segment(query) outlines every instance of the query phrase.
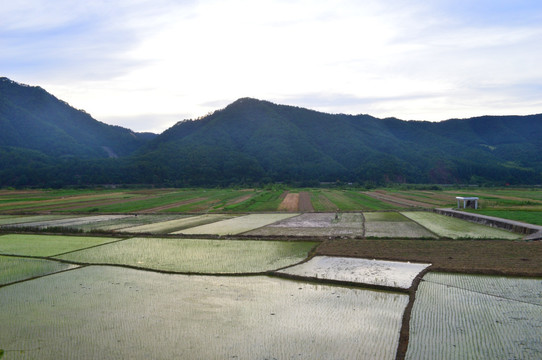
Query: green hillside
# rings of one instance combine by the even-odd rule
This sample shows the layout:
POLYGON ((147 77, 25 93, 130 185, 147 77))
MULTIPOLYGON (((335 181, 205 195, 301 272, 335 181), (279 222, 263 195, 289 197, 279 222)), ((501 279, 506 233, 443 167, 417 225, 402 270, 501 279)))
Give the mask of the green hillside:
POLYGON ((285 106, 248 98, 244 98, 200 120, 179 122, 138 151, 134 158, 135 163, 145 168, 147 174, 152 174, 178 185, 197 185, 248 182, 264 179, 268 181, 326 182, 335 181, 384 183, 389 182, 432 183, 483 182, 536 183, 541 180, 542 156, 538 150, 542 144, 542 115, 497 117, 484 117, 461 120, 451 120, 438 123, 392 119, 379 119, 366 115, 332 115, 290 106, 285 106))
POLYGON ((17 148, 34 150, 55 158, 61 157, 96 158, 119 157, 128 155, 137 149, 152 137, 147 134, 138 134, 124 128, 105 124, 94 119, 87 113, 81 110, 77 110, 38 87, 29 86, 17 83, 6 78, 0 78, 0 147, 5 148, 10 147, 12 152, 17 148))
POLYGON ((161 186, 213 186, 246 185, 282 182, 303 186, 313 186, 323 182, 357 183, 364 185, 382 185, 390 183, 542 184, 542 114, 527 116, 487 116, 438 122, 406 121, 393 118, 380 119, 367 115, 330 114, 248 98, 243 98, 203 118, 181 121, 160 135, 135 133, 127 129, 101 123, 82 110, 77 110, 38 87, 27 86, 0 77, 0 186, 50 186, 112 184, 151 184, 161 186))

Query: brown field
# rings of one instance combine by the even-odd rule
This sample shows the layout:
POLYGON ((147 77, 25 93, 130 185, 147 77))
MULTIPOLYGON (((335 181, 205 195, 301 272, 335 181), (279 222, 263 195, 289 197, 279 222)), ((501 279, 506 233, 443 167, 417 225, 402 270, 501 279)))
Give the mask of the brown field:
POLYGON ((300 192, 299 195, 299 203, 298 205, 299 211, 304 212, 314 212, 314 208, 311 201, 311 197, 309 192, 300 192))
POLYGON ((430 266, 431 271, 489 274, 516 276, 542 276, 542 241, 533 241, 535 242, 500 240, 358 240, 331 239, 322 243, 315 251, 315 255, 344 256, 388 260, 419 262, 428 262, 434 265, 430 266))
POLYGON ((299 211, 299 202, 300 194, 298 193, 287 193, 286 195, 278 207, 278 211, 284 211, 295 212, 299 211))

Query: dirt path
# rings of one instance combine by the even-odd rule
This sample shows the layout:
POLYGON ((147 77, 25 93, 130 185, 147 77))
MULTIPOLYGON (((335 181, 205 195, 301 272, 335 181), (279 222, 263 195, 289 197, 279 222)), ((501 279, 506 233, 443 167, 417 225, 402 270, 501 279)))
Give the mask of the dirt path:
POLYGON ((311 201, 311 197, 309 192, 300 192, 299 195, 299 199, 298 210, 302 212, 314 212, 314 208, 311 201))
POLYGON ((288 193, 278 207, 278 211, 284 211, 295 212, 299 211, 299 197, 300 197, 299 193, 288 193))

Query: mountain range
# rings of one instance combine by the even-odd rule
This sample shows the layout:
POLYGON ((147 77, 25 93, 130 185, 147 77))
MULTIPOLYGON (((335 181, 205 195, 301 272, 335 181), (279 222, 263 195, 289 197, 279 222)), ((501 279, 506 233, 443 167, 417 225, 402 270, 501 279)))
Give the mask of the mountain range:
POLYGON ((343 182, 377 185, 389 183, 433 183, 542 184, 542 114, 525 116, 486 116, 437 122, 405 121, 393 118, 380 119, 367 115, 331 114, 249 98, 243 98, 198 120, 183 120, 161 134, 140 133, 99 122, 82 110, 77 110, 38 87, 28 86, 0 77, 0 186, 47 186, 90 185, 116 183, 168 186, 249 185, 276 182, 283 182, 311 186, 324 182, 343 182))

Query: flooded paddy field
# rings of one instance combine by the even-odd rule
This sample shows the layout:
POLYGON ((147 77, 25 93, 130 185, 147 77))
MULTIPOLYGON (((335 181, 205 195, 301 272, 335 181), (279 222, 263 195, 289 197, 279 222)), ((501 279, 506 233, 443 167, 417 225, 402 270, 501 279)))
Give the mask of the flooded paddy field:
POLYGON ((321 256, 316 256, 306 262, 277 271, 280 273, 291 275, 301 278, 330 280, 379 286, 392 288, 407 289, 411 287, 416 276, 431 264, 425 264, 352 258, 321 256))
POLYGON ((372 238, 436 238, 435 235, 424 227, 397 212, 364 212, 365 222, 365 236, 372 238))
POLYGON ((0 255, 0 286, 40 276, 70 269, 75 267, 75 265, 67 264, 59 262, 42 259, 22 258, 18 257, 4 256, 0 255))
POLYGON ((296 214, 290 214, 276 213, 274 214, 252 214, 233 218, 226 220, 211 223, 211 224, 193 227, 177 233, 180 233, 190 235, 198 234, 211 235, 232 235, 244 233, 273 223, 291 217, 298 215, 296 214))
POLYGON ((120 231, 132 233, 172 233, 179 232, 179 230, 208 224, 218 221, 229 219, 235 217, 231 215, 219 214, 205 214, 207 215, 189 216, 180 217, 170 220, 153 222, 153 223, 126 228, 120 231))
POLYGON ((312 213, 266 213, 246 215, 221 213, 201 214, 131 214, 80 216, 75 215, 67 216, 47 215, 28 216, 4 215, 0 220, 0 230, 60 232, 90 232, 106 234, 111 232, 137 234, 208 235, 214 236, 247 235, 251 237, 334 237, 357 238, 426 239, 446 238, 459 239, 519 239, 523 235, 470 222, 459 219, 428 212, 414 211, 405 212, 385 211, 386 212, 312 213))
POLYGON ((74 252, 54 257, 59 259, 82 264, 112 264, 164 271, 184 273, 203 273, 207 274, 224 273, 260 273, 277 269, 297 263, 305 259, 317 243, 313 242, 268 241, 234 240, 178 239, 172 238, 132 238, 101 246, 74 252))
POLYGON ((313 236, 317 237, 328 236, 336 236, 359 237, 363 236, 363 215, 360 213, 307 213, 286 219, 246 233, 246 235, 265 236, 313 236))
POLYGON ((115 267, 89 266, 1 288, 0 337, 5 359, 112 358, 151 359, 394 359, 398 342, 402 316, 408 300, 408 295, 325 285, 317 285, 262 276, 248 277, 217 277, 162 274, 115 267))
POLYGON ((8 234, 0 236, 0 254, 47 257, 77 250, 91 247, 118 240, 114 238, 99 237, 79 236, 42 235, 30 234, 8 234))
POLYGON ((59 220, 77 217, 81 217, 81 215, 25 215, 27 216, 19 215, 0 215, 0 226, 6 225, 10 226, 20 224, 29 223, 33 223, 47 221, 59 220))
POLYGON ((89 224, 94 224, 108 221, 115 220, 123 219, 131 215, 96 215, 94 216, 87 216, 67 217, 65 216, 59 219, 55 219, 38 221, 27 222, 20 224, 11 225, 11 227, 26 227, 40 229, 45 229, 53 227, 56 228, 64 227, 69 228, 75 228, 89 224))
POLYGON ((425 227, 439 236, 455 239, 507 239, 512 240, 521 238, 522 235, 508 231, 494 228, 487 226, 468 222, 460 219, 429 212, 402 212, 403 215, 425 227))
POLYGON ((412 312, 410 324, 410 338, 406 359, 542 359, 542 278, 530 279, 438 273, 427 273, 418 289, 412 312))
POLYGON ((427 212, 404 212, 390 212, 239 214, 133 214, 49 217, 45 215, 0 215, 0 225, 31 223, 56 229, 56 235, 18 227, 22 233, 10 234, 4 226, 0 238, 0 358, 5 359, 107 358, 156 359, 184 358, 279 359, 395 359, 398 349, 406 349, 407 359, 442 358, 541 359, 540 339, 542 295, 541 278, 509 278, 428 272, 418 287, 419 272, 436 271, 523 274, 535 277, 541 274, 542 242, 511 241, 521 235, 495 229, 445 217, 427 212), (61 227, 86 231, 113 231, 117 234, 62 235, 61 227), (402 338, 410 314, 410 338, 402 338), (375 286, 394 291, 374 291, 375 286), (438 216, 413 218, 418 214, 438 216))
POLYGON ((107 220, 92 222, 75 226, 71 227, 85 232, 96 231, 121 231, 128 228, 139 226, 151 225, 155 223, 175 220, 187 217, 187 215, 160 215, 132 214, 119 218, 114 218, 107 220))

